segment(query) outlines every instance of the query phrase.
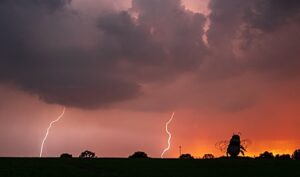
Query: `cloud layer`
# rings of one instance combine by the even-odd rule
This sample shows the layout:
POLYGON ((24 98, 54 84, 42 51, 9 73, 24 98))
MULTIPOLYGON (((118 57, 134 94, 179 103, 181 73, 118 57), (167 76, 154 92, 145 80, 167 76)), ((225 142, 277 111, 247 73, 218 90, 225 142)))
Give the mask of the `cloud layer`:
POLYGON ((37 95, 46 102, 85 108, 94 108, 118 101, 134 98, 140 94, 139 84, 143 82, 156 81, 168 77, 175 77, 177 74, 193 68, 205 50, 201 38, 204 19, 202 15, 189 12, 184 10, 179 1, 165 1, 162 7, 160 1, 151 2, 152 6, 148 6, 148 1, 134 1, 131 11, 139 14, 139 18, 135 20, 128 11, 117 12, 113 11, 102 14, 95 22, 95 26, 82 22, 83 18, 77 13, 68 8, 69 1, 55 1, 29 1, 28 3, 15 1, 6 1, 1 3, 1 29, 4 29, 1 34, 1 81, 13 83, 26 91, 37 95), (81 41, 97 37, 96 42, 88 46, 81 46, 81 41), (89 34, 88 29, 96 28, 99 33, 89 34), (152 8, 158 8, 156 12, 152 13, 152 8), (156 21, 159 16, 163 16, 160 21, 156 21), (173 9, 168 10, 170 4, 173 9), (79 25, 88 25, 83 28, 79 25))
MULTIPOLYGON (((0 2, 0 82, 13 85, 29 93, 37 95, 43 100, 49 103, 87 109, 92 109, 107 106, 118 102, 135 99, 144 95, 143 85, 166 83, 175 80, 188 73, 193 75, 195 85, 204 84, 209 80, 222 80, 243 75, 250 72, 263 76, 281 78, 299 77, 299 61, 297 57, 300 53, 298 49, 300 38, 298 31, 299 27, 299 11, 300 3, 296 0, 284 2, 279 0, 257 0, 249 2, 236 0, 211 0, 210 4, 211 14, 207 17, 202 14, 190 11, 185 8, 180 0, 133 0, 131 9, 118 11, 114 9, 107 9, 99 14, 96 19, 89 18, 72 7, 72 1, 66 0, 47 0, 11 1, 5 0, 0 2), (202 38, 205 32, 204 28, 207 18, 210 20, 210 27, 207 33, 208 45, 205 44, 202 38)), ((249 104, 243 102, 236 107, 249 104)))

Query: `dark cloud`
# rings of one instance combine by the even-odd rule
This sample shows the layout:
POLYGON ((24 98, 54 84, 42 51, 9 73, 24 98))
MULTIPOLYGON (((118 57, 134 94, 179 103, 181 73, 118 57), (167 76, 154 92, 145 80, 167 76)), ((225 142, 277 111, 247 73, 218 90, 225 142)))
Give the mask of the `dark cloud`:
POLYGON ((275 30, 285 24, 297 21, 299 21, 299 17, 300 3, 298 0, 290 0, 286 1, 276 0, 257 0, 252 2, 251 2, 250 6, 245 10, 245 14, 244 17, 245 21, 249 23, 252 27, 260 29, 266 31, 270 31, 268 32, 275 30))
MULTIPOLYGON (((230 32, 233 36, 236 32, 236 31, 240 30, 239 25, 247 25, 251 28, 254 28, 268 32, 276 30, 281 27, 285 24, 290 23, 298 23, 300 15, 300 2, 296 0, 280 1, 282 0, 258 0, 248 1, 230 0, 226 1, 216 0, 211 0, 209 7, 211 8, 212 12, 210 16, 213 26, 213 27, 219 25, 224 28, 220 29, 227 32, 223 35, 227 37, 230 32)), ((215 37, 212 34, 209 38, 213 39, 220 36, 220 34, 215 37)), ((212 32, 217 29, 212 28, 212 32)), ((232 40, 232 36, 229 36, 232 40)))
POLYGON ((293 76, 300 75, 298 71, 299 64, 297 57, 300 54, 298 48, 300 35, 296 32, 299 28, 299 19, 300 5, 299 1, 293 0, 288 1, 270 0, 241 1, 237 0, 230 0, 226 1, 218 0, 211 0, 210 7, 213 13, 210 15, 211 23, 211 27, 208 33, 209 42, 214 52, 214 57, 217 58, 215 64, 225 60, 226 65, 217 71, 222 78, 225 75, 235 76, 247 72, 261 72, 279 78, 287 78, 293 76))
POLYGON ((34 0, 19 0, 21 1, 15 0, 2 0, 0 3, 1 6, 4 7, 9 7, 7 6, 18 8, 46 8, 43 10, 56 10, 60 8, 62 8, 66 5, 70 4, 72 0, 34 0))
POLYGON ((103 57, 109 56, 111 61, 119 60, 120 64, 118 70, 126 73, 128 78, 129 77, 142 82, 149 81, 161 80, 166 78, 171 79, 184 72, 195 70, 198 64, 202 62, 203 58, 207 51, 207 49, 202 40, 203 30, 205 19, 203 15, 187 11, 180 5, 180 1, 158 1, 160 0, 151 1, 151 7, 148 1, 138 0, 134 0, 132 8, 129 12, 124 12, 104 15, 99 19, 98 24, 99 29, 105 34, 101 41, 100 49, 103 57), (133 19, 129 13, 138 14, 138 19, 133 19), (152 11, 154 7, 156 10, 152 11))
POLYGON ((9 2, 1 4, 1 32, 0 36, 1 40, 0 46, 1 64, 1 81, 13 84, 26 91, 33 94, 37 94, 41 99, 49 103, 59 104, 84 108, 94 108, 108 104, 115 101, 119 101, 135 97, 139 92, 137 84, 122 78, 115 76, 113 68, 108 68, 106 61, 97 61, 97 53, 93 51, 87 51, 76 44, 69 40, 75 37, 82 39, 87 35, 80 36, 78 29, 81 23, 77 17, 73 12, 63 7, 67 4, 66 1, 54 1, 31 1, 27 3, 23 2, 9 2), (69 29, 69 25, 74 18, 77 29, 69 29))
POLYGON ((251 1, 229 0, 211 0, 209 6, 211 10, 210 19, 210 27, 207 34, 210 53, 203 65, 201 65, 198 71, 198 83, 208 85, 211 83, 224 83, 217 88, 209 87, 210 93, 206 101, 212 100, 212 107, 217 109, 218 105, 230 111, 240 111, 256 105, 259 101, 262 93, 266 92, 268 87, 272 88, 272 84, 289 80, 289 82, 299 82, 299 78, 300 74, 299 70, 300 64, 298 57, 300 53, 298 49, 300 36, 298 32, 300 24, 298 19, 299 15, 298 1, 284 1, 260 0, 251 1), (238 79, 228 90, 223 90, 230 82, 228 81, 238 79), (255 78, 246 78, 245 82, 239 79, 251 75, 255 78), (213 101, 216 96, 220 97, 225 96, 224 99, 213 101), (239 85, 248 85, 249 90, 246 88, 240 88, 239 85), (251 95, 251 101, 246 95, 251 95), (239 95, 238 90, 244 93, 239 95))
POLYGON ((135 0, 130 11, 117 12, 111 11, 101 15, 95 23, 86 23, 83 17, 67 6, 71 1, 55 0, 32 0, 30 1, 2 1, 0 5, 0 18, 1 24, 0 45, 1 67, 0 75, 1 82, 12 84, 30 93, 38 95, 45 102, 83 108, 96 108, 120 101, 134 98, 141 94, 139 85, 146 82, 156 82, 167 78, 172 79, 182 73, 197 69, 196 65, 200 64, 207 49, 202 41, 204 18, 201 14, 196 14, 185 10, 178 1, 151 1, 152 6, 148 6, 149 1, 135 0), (134 19, 131 13, 138 13, 140 18, 134 19), (151 13, 153 8, 157 9, 155 13, 151 13), (99 32, 89 34, 90 30, 99 32), (87 41, 85 46, 82 41, 87 41))
POLYGON ((244 14, 244 20, 249 26, 242 37, 248 42, 248 44, 244 50, 249 62, 247 64, 251 69, 260 71, 277 78, 286 79, 297 77, 300 75, 299 69, 300 63, 297 56, 300 54, 298 48, 300 36, 298 32, 300 25, 299 17, 300 13, 300 2, 293 0, 286 1, 272 0, 256 0, 250 8, 252 13, 249 13, 249 7, 244 14))
MULTIPOLYGON (((89 109, 106 106, 118 102, 133 99, 143 94, 142 85, 149 84, 159 84, 173 81, 185 74, 199 75, 200 80, 192 82, 196 84, 238 77, 248 72, 284 79, 300 75, 298 69, 300 64, 297 58, 300 54, 298 49, 300 36, 298 32, 299 26, 299 2, 292 0, 288 1, 270 0, 243 1, 237 0, 211 0, 210 28, 207 34, 209 47, 203 41, 205 19, 204 15, 186 10, 181 4, 181 0, 133 0, 131 8, 125 11, 119 11, 106 9, 95 19, 89 18, 71 8, 70 0, 46 0, 12 1, 5 0, 0 2, 0 82, 9 83, 29 93, 37 95, 43 100, 50 103, 89 109)), ((248 105, 249 99, 235 100, 235 106, 241 109, 248 105)))

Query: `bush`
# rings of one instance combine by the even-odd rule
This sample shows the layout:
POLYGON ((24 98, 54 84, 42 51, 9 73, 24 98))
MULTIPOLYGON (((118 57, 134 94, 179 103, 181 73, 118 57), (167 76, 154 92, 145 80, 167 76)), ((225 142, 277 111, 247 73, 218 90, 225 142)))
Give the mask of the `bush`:
POLYGON ((300 160, 300 149, 296 150, 295 150, 292 156, 292 158, 296 160, 300 160))
POLYGON ((277 154, 275 157, 275 159, 282 160, 290 160, 291 158, 292 157, 288 154, 285 154, 281 155, 277 154))
POLYGON ((95 153, 87 150, 83 152, 82 152, 79 157, 80 158, 95 158, 96 157, 95 153))
POLYGON ((60 158, 72 158, 72 154, 64 153, 60 155, 60 158))
POLYGON ((203 157, 203 159, 214 159, 215 158, 213 154, 205 154, 203 157))
POLYGON ((129 158, 149 158, 147 154, 146 153, 141 151, 136 151, 138 152, 134 152, 131 156, 130 154, 129 158))
POLYGON ((273 153, 271 152, 265 151, 265 152, 260 154, 259 157, 260 158, 269 159, 273 159, 274 157, 273 153))
POLYGON ((190 154, 183 154, 178 158, 183 159, 194 159, 194 157, 190 154))

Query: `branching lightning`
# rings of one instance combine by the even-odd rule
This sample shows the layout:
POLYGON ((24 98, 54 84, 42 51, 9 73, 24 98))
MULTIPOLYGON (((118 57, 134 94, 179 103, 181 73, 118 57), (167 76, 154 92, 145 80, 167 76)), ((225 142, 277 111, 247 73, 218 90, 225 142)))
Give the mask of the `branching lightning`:
POLYGON ((65 112, 66 108, 64 107, 62 112, 57 119, 51 122, 50 123, 48 127, 45 135, 41 145, 40 153, 40 157, 42 157, 44 144, 48 136, 50 130, 53 124, 59 121, 63 116, 65 112))
POLYGON ((172 134, 169 132, 168 127, 168 126, 171 122, 172 121, 175 114, 175 113, 174 111, 171 117, 168 122, 167 122, 165 126, 166 132, 167 133, 169 137, 168 138, 168 145, 163 151, 161 155, 161 158, 163 158, 164 154, 170 149, 171 143, 172 134))

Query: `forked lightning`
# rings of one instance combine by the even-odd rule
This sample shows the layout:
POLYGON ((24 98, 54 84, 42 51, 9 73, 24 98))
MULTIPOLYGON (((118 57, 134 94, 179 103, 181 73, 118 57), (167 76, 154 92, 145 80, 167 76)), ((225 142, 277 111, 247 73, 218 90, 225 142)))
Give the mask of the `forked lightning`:
POLYGON ((55 120, 51 122, 50 123, 48 127, 45 135, 41 145, 40 153, 40 157, 42 157, 44 144, 48 136, 50 130, 53 124, 59 121, 63 116, 65 112, 66 108, 64 107, 62 112, 60 116, 55 120))
POLYGON ((169 132, 168 127, 168 126, 171 122, 172 121, 175 114, 175 113, 174 111, 171 117, 168 122, 167 122, 165 126, 166 132, 167 133, 169 137, 168 138, 168 145, 163 151, 161 155, 161 158, 163 158, 164 154, 170 149, 171 143, 172 134, 169 132))

